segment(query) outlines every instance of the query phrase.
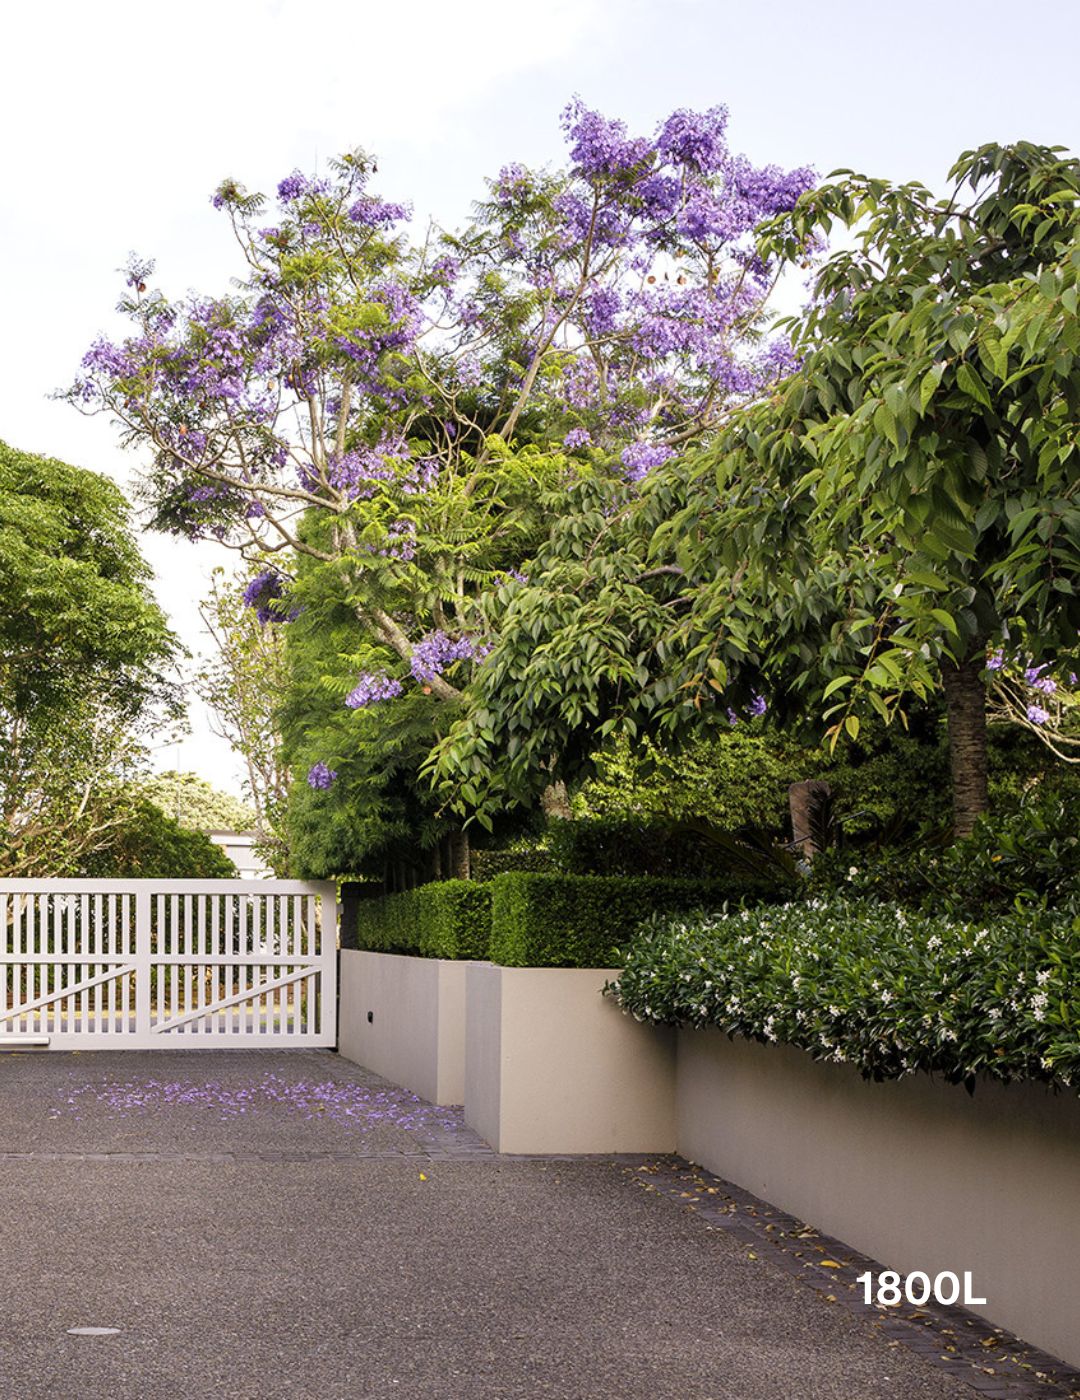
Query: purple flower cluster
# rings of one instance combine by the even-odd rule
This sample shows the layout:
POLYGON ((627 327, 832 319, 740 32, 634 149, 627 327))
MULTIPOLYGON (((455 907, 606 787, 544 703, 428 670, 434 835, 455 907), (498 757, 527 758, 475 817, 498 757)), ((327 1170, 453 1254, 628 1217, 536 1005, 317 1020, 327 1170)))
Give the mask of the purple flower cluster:
POLYGON ((1053 677, 1044 675, 1045 666, 1025 669, 1025 682, 1033 689, 1048 695, 1052 695, 1056 693, 1058 687, 1056 681, 1053 677))
POLYGON ((728 158, 728 149, 724 138, 729 115, 727 107, 721 105, 701 114, 679 109, 666 119, 658 131, 656 145, 661 154, 677 165, 689 166, 701 173, 712 173, 723 168, 728 158))
MULTIPOLYGON (((1026 667, 1023 674, 1024 683, 1029 688, 1047 695, 1057 694, 1058 682, 1054 677, 1045 674, 1046 664, 1032 667, 1026 667)), ((999 649, 988 656, 986 670, 996 673, 1002 671, 1006 664, 1003 650, 999 649)), ((1046 723, 1045 719, 1032 719, 1036 723, 1046 723)))
POLYGON ((352 709, 359 709, 385 700, 394 698, 402 693, 403 687, 400 681, 384 672, 360 675, 355 687, 345 698, 345 705, 352 709))
POLYGON ((639 171, 651 154, 650 143, 644 138, 630 138, 623 121, 606 119, 599 113, 585 107, 580 98, 575 98, 563 112, 561 122, 570 145, 570 154, 576 171, 586 177, 625 177, 639 171))
POLYGON ((632 444, 623 450, 620 457, 627 479, 634 482, 642 480, 650 470, 668 460, 673 455, 673 449, 663 444, 640 442, 632 444))
POLYGON ((333 186, 327 178, 315 178, 306 176, 297 169, 279 183, 277 191, 279 203, 283 206, 293 203, 306 196, 329 193, 333 186))
POLYGON ((365 194, 350 207, 347 215, 353 223, 365 225, 370 228, 385 228, 410 218, 412 212, 409 206, 393 203, 365 194))
POLYGON ((331 770, 324 762, 318 761, 308 770, 307 781, 312 788, 318 790, 326 790, 330 788, 337 776, 337 770, 331 770))
MULTIPOLYGON (((743 715, 753 718, 759 717, 766 713, 769 706, 763 697, 754 695, 744 708, 743 715)), ((726 715, 729 725, 734 727, 740 723, 740 715, 732 708, 727 708, 726 715)))
POLYGON ((458 661, 483 659, 491 649, 491 644, 468 635, 452 639, 439 630, 430 633, 413 647, 410 663, 410 669, 414 678, 423 683, 429 682, 437 676, 441 676, 451 665, 458 661))
POLYGON ((298 610, 294 609, 285 610, 278 601, 285 596, 285 585, 280 575, 274 570, 268 568, 256 576, 244 591, 243 600, 245 606, 255 609, 258 620, 263 624, 293 620, 298 614, 298 610))

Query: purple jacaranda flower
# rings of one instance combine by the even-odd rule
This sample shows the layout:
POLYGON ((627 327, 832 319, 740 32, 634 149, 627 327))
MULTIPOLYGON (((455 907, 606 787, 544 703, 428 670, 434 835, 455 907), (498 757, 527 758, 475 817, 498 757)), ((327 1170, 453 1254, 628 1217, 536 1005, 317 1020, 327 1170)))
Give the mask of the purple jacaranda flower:
POLYGON ((363 195, 348 211, 348 216, 352 222, 373 228, 381 228, 409 219, 412 211, 410 206, 388 202, 374 196, 363 195))
POLYGON ((279 183, 277 192, 279 202, 284 205, 294 202, 305 195, 328 193, 331 188, 330 181, 324 178, 314 178, 306 176, 297 169, 279 183))
POLYGON ((292 620, 300 614, 297 609, 287 609, 278 601, 285 596, 286 586, 282 578, 275 570, 268 568, 255 577, 244 591, 243 600, 245 606, 255 609, 259 622, 265 624, 292 620))
POLYGON ((429 682, 437 676, 441 676, 448 667, 457 661, 481 659, 491 650, 491 644, 472 636, 464 636, 453 639, 440 631, 434 631, 414 645, 410 662, 410 669, 414 677, 421 682, 429 682))
POLYGON ((561 122, 571 146, 570 153, 576 172, 586 177, 627 175, 642 168, 651 152, 647 139, 629 137, 625 123, 605 118, 599 113, 586 107, 580 98, 575 98, 563 112, 561 122))
POLYGON ((326 763, 318 761, 308 770, 307 781, 312 788, 318 790, 326 790, 330 788, 337 776, 337 771, 329 768, 326 763))
POLYGON ((704 173, 710 173, 722 168, 728 157, 725 133, 729 115, 726 106, 717 106, 702 114, 681 110, 672 113, 659 128, 656 141, 657 149, 666 159, 680 165, 689 165, 704 173))
POLYGON ((355 687, 345 698, 345 705, 352 709, 359 709, 381 701, 394 698, 402 693, 403 687, 400 681, 384 672, 361 674, 355 687))
POLYGON ((1041 674, 1046 670, 1044 666, 1026 668, 1024 675, 1025 682, 1033 689, 1049 695, 1056 693, 1057 689, 1057 681, 1052 677, 1041 674))
POLYGON ((672 449, 666 445, 655 443, 633 443, 622 451, 620 459, 626 471, 627 480, 640 481, 653 468, 660 465, 674 455, 672 449))
POLYGON ((591 432, 582 427, 574 427, 564 436, 564 446, 571 451, 581 447, 589 446, 592 442, 591 432))

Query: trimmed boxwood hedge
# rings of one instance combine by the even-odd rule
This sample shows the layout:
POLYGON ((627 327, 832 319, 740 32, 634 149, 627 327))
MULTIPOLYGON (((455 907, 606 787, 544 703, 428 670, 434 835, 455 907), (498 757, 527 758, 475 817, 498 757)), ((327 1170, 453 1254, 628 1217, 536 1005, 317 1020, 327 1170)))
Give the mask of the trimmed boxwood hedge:
POLYGON ((412 890, 387 896, 360 899, 355 906, 355 947, 365 950, 453 960, 487 960, 491 930, 491 886, 461 880, 452 880, 424 885, 412 890))
POLYGON ((484 884, 464 881, 436 882, 390 896, 361 897, 350 904, 342 929, 343 945, 365 950, 458 960, 487 960, 510 967, 614 967, 623 961, 615 949, 626 948, 643 918, 702 907, 719 908, 745 900, 782 899, 781 887, 734 876, 705 880, 646 877, 572 876, 515 871, 504 873, 484 884))
POLYGON ((626 947, 641 921, 651 915, 707 906, 718 909, 751 893, 750 882, 733 877, 705 880, 645 877, 570 876, 516 872, 500 875, 491 881, 492 909, 491 961, 509 967, 615 967, 623 962, 618 950, 626 947))

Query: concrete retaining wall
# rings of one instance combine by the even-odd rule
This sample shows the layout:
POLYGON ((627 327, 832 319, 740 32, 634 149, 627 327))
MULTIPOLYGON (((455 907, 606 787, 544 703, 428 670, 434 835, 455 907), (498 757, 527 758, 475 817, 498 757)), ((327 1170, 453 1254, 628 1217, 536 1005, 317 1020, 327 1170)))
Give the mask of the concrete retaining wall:
POLYGON ((632 1020, 601 994, 604 983, 617 974, 606 970, 508 968, 473 962, 467 971, 465 1118, 498 1151, 512 1153, 664 1152, 675 1146, 674 1034, 652 1030, 632 1020))
POLYGON ((865 1081, 849 1066, 816 1062, 799 1049, 729 1039, 718 1031, 680 1032, 677 1059, 678 1149, 681 1154, 901 1272, 972 1274, 973 1294, 987 1303, 972 1310, 1071 1363, 1080 1366, 1080 1099, 1031 1084, 979 1083, 974 1095, 922 1075, 879 1084, 865 1081))
POLYGON ((341 950, 338 1052, 435 1104, 461 1104, 464 1100, 465 1072, 465 963, 349 950, 341 950))

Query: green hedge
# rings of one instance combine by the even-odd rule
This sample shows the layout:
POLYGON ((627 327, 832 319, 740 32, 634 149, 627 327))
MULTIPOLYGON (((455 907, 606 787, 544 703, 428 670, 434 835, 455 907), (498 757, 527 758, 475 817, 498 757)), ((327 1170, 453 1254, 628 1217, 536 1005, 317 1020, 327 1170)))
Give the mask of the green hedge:
POLYGON ((492 895, 491 961, 509 967, 613 967, 623 962, 618 950, 627 946, 640 922, 648 916, 704 906, 721 907, 748 894, 751 882, 736 879, 689 880, 670 878, 575 876, 520 873, 498 875, 490 884, 492 895))
POLYGON ((710 879, 724 871, 715 851, 694 832, 687 830, 671 819, 657 816, 619 816, 612 817, 581 817, 573 820, 552 822, 548 832, 548 845, 555 870, 566 875, 710 879))
POLYGON ((545 847, 535 846, 527 849, 491 850, 473 849, 470 854, 471 877, 476 882, 487 882, 501 874, 514 871, 547 872, 554 869, 553 857, 545 847))
POLYGON ((412 890, 388 896, 360 899, 355 907, 356 947, 366 950, 454 960, 487 960, 491 926, 491 886, 460 880, 452 880, 424 885, 412 890))

